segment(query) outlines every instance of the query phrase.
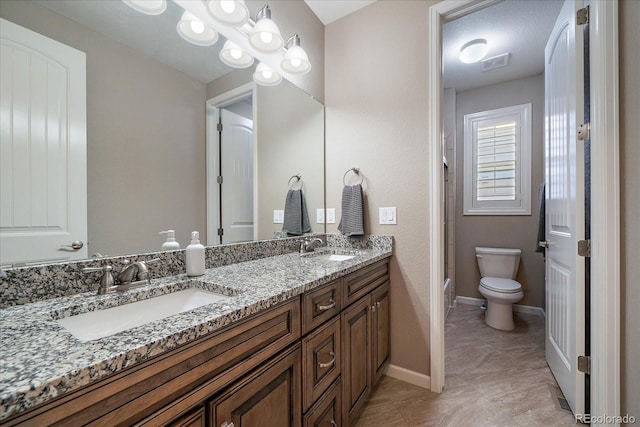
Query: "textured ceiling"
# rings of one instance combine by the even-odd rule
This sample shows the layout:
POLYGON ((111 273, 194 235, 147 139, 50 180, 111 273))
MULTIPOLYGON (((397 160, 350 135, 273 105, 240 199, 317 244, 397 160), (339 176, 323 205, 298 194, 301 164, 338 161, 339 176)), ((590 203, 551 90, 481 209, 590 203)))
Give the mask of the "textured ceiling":
POLYGON ((444 24, 443 36, 444 87, 461 91, 538 74, 544 71, 544 47, 562 5, 563 0, 506 0, 444 24), (458 60, 459 49, 464 43, 477 38, 487 39, 489 50, 485 58, 488 58, 510 52, 509 65, 502 68, 483 72, 482 63, 464 64, 458 60))

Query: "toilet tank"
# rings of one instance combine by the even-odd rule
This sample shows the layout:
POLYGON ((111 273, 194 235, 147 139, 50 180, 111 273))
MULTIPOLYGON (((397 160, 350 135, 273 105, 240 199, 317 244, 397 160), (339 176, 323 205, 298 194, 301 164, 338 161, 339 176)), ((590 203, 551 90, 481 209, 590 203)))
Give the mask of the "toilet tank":
POLYGON ((515 279, 518 270, 521 252, 521 249, 499 248, 476 247, 476 256, 481 275, 483 277, 495 277, 500 278, 515 279))

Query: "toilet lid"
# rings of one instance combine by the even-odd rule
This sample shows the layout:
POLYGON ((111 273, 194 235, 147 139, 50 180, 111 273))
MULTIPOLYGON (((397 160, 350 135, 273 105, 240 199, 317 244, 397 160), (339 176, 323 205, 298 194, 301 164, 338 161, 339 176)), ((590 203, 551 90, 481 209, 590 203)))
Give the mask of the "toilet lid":
POLYGON ((522 290, 521 285, 519 282, 510 279, 489 277, 482 277, 479 285, 485 288, 496 292, 511 293, 516 293, 522 290))

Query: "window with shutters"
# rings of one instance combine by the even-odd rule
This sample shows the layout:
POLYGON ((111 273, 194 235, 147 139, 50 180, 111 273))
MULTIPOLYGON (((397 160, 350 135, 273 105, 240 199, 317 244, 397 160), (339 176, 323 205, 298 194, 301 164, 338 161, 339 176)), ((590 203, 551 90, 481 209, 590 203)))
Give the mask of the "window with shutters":
POLYGON ((530 215, 531 183, 531 103, 464 115, 464 191, 463 206, 465 215, 530 215))

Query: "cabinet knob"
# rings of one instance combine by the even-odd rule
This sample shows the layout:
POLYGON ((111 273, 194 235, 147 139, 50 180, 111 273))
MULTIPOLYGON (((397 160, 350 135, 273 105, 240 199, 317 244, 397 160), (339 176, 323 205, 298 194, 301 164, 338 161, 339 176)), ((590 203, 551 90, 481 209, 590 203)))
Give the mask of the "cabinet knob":
POLYGON ((333 420, 330 421, 332 427, 337 427, 337 423, 333 420))
POLYGON ((330 354, 332 357, 332 358, 329 362, 323 363, 319 362, 318 365, 319 368, 326 368, 334 365, 336 360, 334 352, 330 352, 330 354))
POLYGON ((374 305, 373 304, 370 308, 372 312, 375 312, 376 306, 374 305))

